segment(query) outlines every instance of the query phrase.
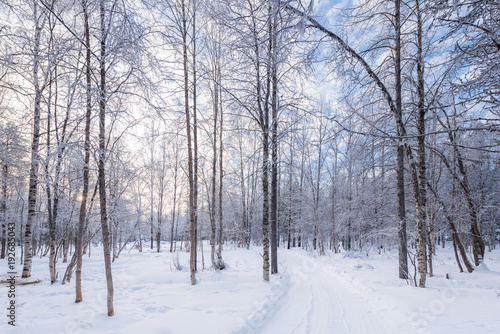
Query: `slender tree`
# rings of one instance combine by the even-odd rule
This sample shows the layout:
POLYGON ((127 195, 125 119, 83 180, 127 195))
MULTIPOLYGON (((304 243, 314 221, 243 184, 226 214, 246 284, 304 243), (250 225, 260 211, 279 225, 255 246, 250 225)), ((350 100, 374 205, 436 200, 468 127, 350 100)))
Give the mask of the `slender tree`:
POLYGON ((41 54, 41 45, 42 31, 47 19, 47 12, 35 2, 33 4, 33 18, 35 27, 34 31, 32 57, 33 70, 32 74, 34 91, 35 95, 34 100, 33 129, 31 147, 31 159, 29 177, 28 208, 27 221, 24 234, 24 253, 22 278, 31 277, 32 257, 33 253, 32 244, 32 228, 37 209, 37 195, 39 160, 40 130, 41 105, 42 101, 42 94, 48 83, 48 71, 43 75, 40 70, 41 54))
POLYGON ((106 140, 105 136, 106 128, 105 124, 106 116, 107 92, 106 80, 107 66, 106 61, 107 55, 106 51, 107 39, 109 30, 106 24, 106 5, 105 0, 100 0, 100 45, 99 68, 100 77, 99 94, 99 142, 98 171, 100 206, 100 215, 105 267, 107 287, 107 312, 108 316, 114 316, 114 309, 113 300, 114 292, 111 263, 108 218, 107 213, 106 190, 105 163, 106 159, 105 151, 106 149, 106 140))
POLYGON ((78 222, 78 229, 77 242, 75 251, 76 255, 76 265, 75 280, 76 297, 75 302, 79 302, 83 301, 81 279, 82 279, 83 253, 83 242, 85 231, 85 227, 88 191, 89 191, 89 174, 90 152, 90 130, 92 109, 91 64, 90 26, 89 23, 88 5, 87 0, 82 0, 81 4, 82 6, 84 26, 85 48, 85 65, 86 99, 85 128, 84 154, 83 177, 83 186, 80 204, 80 208, 78 222))
POLYGON ((277 231, 278 219, 278 135, 278 90, 277 47, 278 21, 277 17, 281 8, 281 4, 279 0, 278 2, 271 2, 270 8, 269 27, 269 55, 271 82, 271 116, 272 120, 271 137, 271 195, 270 218, 270 229, 271 269, 271 274, 276 274, 278 271, 278 235, 277 231))

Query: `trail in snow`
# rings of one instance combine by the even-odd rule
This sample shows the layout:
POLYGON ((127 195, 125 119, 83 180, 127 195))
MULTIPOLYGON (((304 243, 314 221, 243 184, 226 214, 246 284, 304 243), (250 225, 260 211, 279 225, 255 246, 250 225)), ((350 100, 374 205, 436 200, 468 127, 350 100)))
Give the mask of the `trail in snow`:
POLYGON ((355 289, 345 280, 327 267, 322 267, 313 259, 297 252, 281 253, 283 260, 281 272, 286 271, 290 278, 290 287, 256 331, 263 334, 288 333, 295 333, 299 334, 310 333, 363 334, 395 333, 388 321, 383 321, 384 317, 371 308, 355 289))

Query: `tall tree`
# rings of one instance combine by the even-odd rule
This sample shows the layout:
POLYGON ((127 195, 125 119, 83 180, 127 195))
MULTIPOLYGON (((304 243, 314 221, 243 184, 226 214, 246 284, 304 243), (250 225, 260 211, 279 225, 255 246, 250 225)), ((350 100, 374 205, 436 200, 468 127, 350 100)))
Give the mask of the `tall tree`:
POLYGON ((210 58, 210 78, 211 84, 209 84, 212 97, 213 121, 212 146, 212 167, 211 186, 210 209, 209 213, 211 228, 211 235, 210 239, 211 245, 211 261, 214 269, 224 269, 224 265, 221 254, 222 248, 222 226, 223 217, 222 204, 223 158, 222 130, 223 122, 222 108, 221 63, 222 52, 221 43, 221 32, 214 27, 209 33, 210 40, 206 41, 210 58), (217 254, 215 249, 217 237, 216 235, 217 227, 216 220, 217 204, 219 213, 219 248, 217 254), (217 170, 219 173, 219 192, 216 196, 217 191, 217 170), (219 151, 217 151, 217 142, 219 142, 219 151), (217 196, 219 200, 217 203, 217 196))
POLYGON ((187 23, 188 19, 188 8, 184 0, 182 0, 181 3, 182 37, 183 59, 184 89, 184 110, 186 122, 186 132, 188 152, 188 171, 189 193, 189 211, 190 233, 190 273, 191 285, 196 285, 196 247, 196 222, 195 193, 195 182, 194 167, 193 148, 191 130, 191 118, 189 104, 189 71, 188 48, 188 27, 187 23))
POLYGON ((272 1, 270 5, 269 30, 269 54, 268 58, 270 63, 271 89, 271 116, 272 120, 271 137, 271 196, 270 219, 270 229, 271 269, 271 274, 276 274, 278 271, 278 256, 277 252, 278 248, 278 195, 278 172, 279 168, 278 163, 278 79, 277 49, 278 31, 278 16, 281 9, 281 1, 272 1))
POLYGON ((111 263, 108 218, 107 213, 106 188, 105 165, 106 157, 105 153, 106 147, 106 140, 105 136, 106 132, 106 109, 108 96, 107 95, 107 85, 106 81, 107 65, 107 55, 106 48, 109 28, 106 24, 106 0, 100 0, 99 15, 100 13, 100 29, 99 34, 100 49, 99 60, 99 76, 100 80, 99 89, 99 144, 98 167, 98 181, 99 187, 100 209, 101 228, 103 245, 105 268, 107 287, 107 312, 108 316, 114 316, 114 309, 113 300, 114 292, 111 263))
POLYGON ((423 57, 422 26, 422 15, 420 5, 420 0, 415 0, 415 5, 417 21, 417 93, 418 101, 417 106, 418 110, 417 125, 417 131, 418 135, 417 139, 418 175, 418 188, 420 193, 416 200, 421 201, 417 207, 417 240, 417 255, 419 259, 418 268, 420 275, 419 285, 424 288, 427 269, 427 256, 431 258, 433 253, 427 254, 426 250, 427 238, 426 216, 427 194, 426 190, 427 186, 426 165, 425 141, 426 137, 425 123, 426 113, 424 85, 424 61, 423 57))
POLYGON ((195 246, 192 250, 194 253, 194 267, 197 271, 197 256, 198 234, 198 184, 199 174, 198 176, 199 168, 198 145, 198 122, 197 89, 197 62, 196 64, 197 54, 196 44, 197 38, 196 22, 197 6, 197 0, 190 0, 192 4, 192 11, 191 15, 192 27, 192 34, 191 38, 192 48, 192 94, 193 116, 193 200, 194 222, 194 229, 193 233, 194 237, 191 241, 195 246))
POLYGON ((38 170, 39 166, 40 124, 42 95, 48 83, 49 75, 50 71, 42 72, 40 68, 42 56, 41 52, 42 34, 47 18, 47 12, 34 1, 32 5, 33 15, 33 22, 35 26, 33 39, 32 62, 32 82, 35 96, 34 98, 33 129, 31 147, 31 159, 29 177, 28 208, 27 221, 24 234, 24 262, 22 278, 31 277, 32 257, 33 252, 32 245, 32 226, 36 213, 38 177, 38 170))
MULTIPOLYGON (((399 221, 398 230, 399 273, 399 279, 408 279, 408 257, 407 253, 406 220, 405 195, 404 182, 404 149, 401 128, 397 127, 398 142, 396 171, 397 175, 397 185, 398 217, 399 221)), ((402 97, 401 68, 401 0, 395 0, 394 20, 395 38, 395 47, 394 45, 395 60, 394 64, 395 70, 395 111, 397 119, 402 119, 402 97)), ((419 233, 419 240, 421 241, 419 233)), ((421 251, 421 247, 418 249, 421 251)))
POLYGON ((218 99, 219 97, 219 102, 218 106, 220 115, 219 142, 219 192, 218 196, 219 202, 219 240, 217 258, 218 256, 218 265, 220 269, 224 269, 225 265, 222 256, 223 234, 223 181, 224 177, 223 160, 224 145, 223 142, 224 116, 223 110, 221 72, 221 65, 220 62, 217 69, 218 73, 218 79, 219 83, 216 88, 219 90, 218 99))
POLYGON ((83 13, 85 45, 85 65, 86 101, 84 145, 83 185, 78 222, 78 227, 77 242, 75 251, 77 258, 75 277, 76 281, 75 283, 76 295, 75 302, 79 302, 83 301, 81 279, 82 281, 83 251, 83 241, 85 233, 85 224, 87 211, 87 201, 89 189, 89 174, 90 152, 90 131, 92 107, 91 57, 90 30, 89 20, 88 5, 87 0, 82 0, 81 4, 83 13))

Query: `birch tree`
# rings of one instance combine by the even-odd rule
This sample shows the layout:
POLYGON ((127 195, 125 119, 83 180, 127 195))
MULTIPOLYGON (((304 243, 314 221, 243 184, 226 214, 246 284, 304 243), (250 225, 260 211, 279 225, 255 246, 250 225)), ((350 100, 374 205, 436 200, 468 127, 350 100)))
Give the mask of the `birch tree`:
POLYGON ((33 113, 33 128, 31 144, 31 159, 29 177, 28 208, 27 221, 24 234, 24 253, 22 278, 31 277, 32 257, 33 252, 32 245, 32 231, 33 223, 36 213, 37 199, 38 175, 40 159, 39 155, 40 137, 40 124, 42 95, 48 83, 50 70, 42 72, 40 68, 43 65, 41 47, 43 30, 47 20, 47 11, 34 1, 31 6, 34 29, 32 56, 32 83, 34 92, 33 113))
POLYGON ((85 47, 85 95, 86 99, 85 112, 84 152, 83 179, 83 186, 80 204, 80 208, 78 222, 78 229, 77 242, 75 251, 77 258, 75 277, 76 282, 75 283, 76 295, 75 302, 79 302, 83 301, 81 280, 83 261, 83 241, 85 229, 85 225, 87 210, 87 201, 89 189, 89 174, 90 152, 90 131, 92 108, 91 56, 90 31, 88 7, 88 2, 84 0, 81 4, 83 12, 85 47))

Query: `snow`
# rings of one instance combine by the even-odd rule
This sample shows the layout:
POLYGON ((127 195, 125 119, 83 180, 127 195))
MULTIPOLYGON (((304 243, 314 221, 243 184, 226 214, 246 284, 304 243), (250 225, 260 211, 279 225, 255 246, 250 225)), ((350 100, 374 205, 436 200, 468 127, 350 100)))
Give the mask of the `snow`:
POLYGON ((389 322, 380 321, 379 316, 372 307, 366 304, 357 291, 345 280, 334 272, 330 266, 325 266, 319 261, 313 259, 301 252, 294 251, 286 253, 283 266, 287 272, 290 271, 291 286, 286 293, 283 299, 279 302, 273 315, 265 321, 263 327, 257 330, 262 333, 322 333, 391 333, 388 326, 389 322), (362 314, 363 321, 359 321, 362 314))
MULTIPOLYGON (((416 288, 397 278, 397 256, 396 252, 327 254, 322 256, 298 249, 291 250, 279 249, 279 261, 280 273, 272 276, 270 283, 262 280, 261 249, 257 247, 249 250, 226 247, 222 255, 229 269, 217 272, 209 268, 203 270, 200 257, 196 287, 189 284, 189 255, 183 251, 178 253, 183 270, 178 272, 174 267, 172 255, 168 252, 137 251, 123 252, 113 265, 115 317, 106 316, 106 286, 101 248, 93 248, 91 257, 84 257, 83 274, 83 303, 74 304, 74 277, 70 284, 49 284, 48 258, 34 258, 33 277, 43 281, 35 285, 17 286, 17 327, 8 326, 6 319, 7 291, 2 292, 0 300, 4 315, 0 324, 0 333, 239 333, 472 333, 500 334, 500 249, 487 254, 484 263, 471 274, 459 272, 451 249, 438 249, 438 255, 434 260, 434 277, 428 279, 426 289, 416 288)), ((209 267, 209 247, 205 247, 205 265, 209 267)), ((1 274, 5 273, 6 261, 0 259, 1 274)), ((59 261, 58 269, 60 277, 66 266, 59 261)))

